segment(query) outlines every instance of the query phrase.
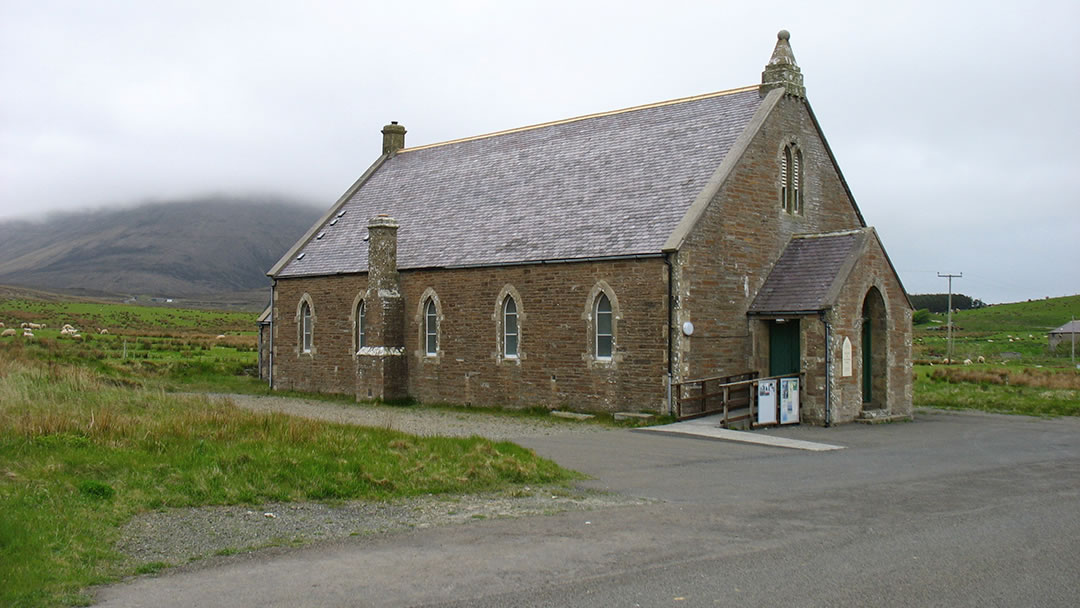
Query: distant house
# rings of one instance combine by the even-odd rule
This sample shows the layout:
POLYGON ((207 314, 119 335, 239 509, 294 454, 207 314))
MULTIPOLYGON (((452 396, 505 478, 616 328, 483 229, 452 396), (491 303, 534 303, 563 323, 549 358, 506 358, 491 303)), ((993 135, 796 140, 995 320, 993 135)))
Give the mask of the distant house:
POLYGON ((758 85, 429 145, 405 148, 405 127, 394 122, 383 128, 381 156, 268 273, 274 283, 263 346, 273 388, 354 394, 358 400, 412 397, 421 401, 602 410, 668 411, 670 383, 709 376, 801 374, 803 420, 843 422, 867 413, 911 414, 911 304, 876 232, 865 223, 809 104, 786 32, 782 32, 758 85))
POLYGON ((1051 352, 1055 352, 1058 345, 1063 343, 1067 346, 1071 346, 1075 341, 1080 343, 1080 320, 1073 320, 1049 332, 1048 337, 1049 347, 1051 352))

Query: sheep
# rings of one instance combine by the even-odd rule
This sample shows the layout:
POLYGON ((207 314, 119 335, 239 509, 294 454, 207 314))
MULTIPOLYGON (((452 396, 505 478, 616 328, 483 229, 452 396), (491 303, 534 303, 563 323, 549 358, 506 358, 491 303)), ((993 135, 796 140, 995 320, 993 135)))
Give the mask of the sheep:
POLYGON ((35 336, 34 335, 31 330, 27 329, 23 331, 22 337, 27 338, 32 338, 35 336))
POLYGON ((221 340, 225 339, 226 336, 224 335, 217 335, 215 339, 217 340, 221 340))
POLYGON ((4 328, 5 326, 6 325, 2 322, 0 322, 0 328, 4 328))
POLYGON ((70 324, 64 324, 62 328, 62 329, 70 331, 76 329, 70 324))
POLYGON ((30 323, 28 323, 28 329, 33 330, 39 330, 45 328, 44 324, 30 323))
POLYGON ((963 361, 963 365, 970 365, 973 363, 971 359, 966 359, 963 361))
POLYGON ((942 362, 943 364, 948 365, 951 363, 950 359, 948 358, 944 358, 942 362))
POLYGON ((978 356, 977 358, 977 362, 980 364, 984 364, 986 361, 985 357, 983 356, 978 356))
POLYGON ((100 335, 107 335, 109 334, 109 330, 106 328, 102 328, 99 332, 100 335))
POLYGON ((0 337, 4 337, 15 336, 17 332, 14 328, 7 328, 9 329, 4 329, 3 332, 0 332, 0 337))
POLYGON ((29 325, 29 323, 27 322, 22 322, 20 326, 20 328, 25 329, 27 329, 29 325))

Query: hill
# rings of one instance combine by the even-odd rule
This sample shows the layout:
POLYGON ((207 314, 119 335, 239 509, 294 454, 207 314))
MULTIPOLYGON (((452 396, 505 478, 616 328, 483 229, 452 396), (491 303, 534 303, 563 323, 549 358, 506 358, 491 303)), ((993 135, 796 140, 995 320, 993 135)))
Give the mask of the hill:
POLYGON ((265 273, 318 218, 322 210, 290 201, 213 197, 194 200, 148 204, 132 208, 53 214, 43 221, 0 221, 0 283, 88 296, 147 295, 205 300, 264 301, 269 283, 265 273))
MULTIPOLYGON (((1080 318, 1080 295, 987 306, 983 308, 954 312, 954 359, 961 361, 982 356, 995 363, 1006 360, 1051 366, 1072 366, 1069 348, 1059 349, 1053 353, 1049 351, 1047 333, 1074 318, 1080 318)), ((914 352, 916 360, 937 360, 947 353, 945 314, 932 314, 931 322, 914 327, 914 352)))
POLYGON ((1075 318, 1080 318, 1080 295, 995 305, 954 313, 953 318, 955 324, 970 332, 1029 332, 1042 334, 1044 338, 1047 332, 1075 318))

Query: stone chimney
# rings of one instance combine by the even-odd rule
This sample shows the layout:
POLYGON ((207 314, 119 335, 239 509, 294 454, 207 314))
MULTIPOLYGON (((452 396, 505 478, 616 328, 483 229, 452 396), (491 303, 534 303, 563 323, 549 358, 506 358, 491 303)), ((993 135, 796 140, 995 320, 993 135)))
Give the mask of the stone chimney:
POLYGON ((398 222, 387 214, 379 214, 370 220, 368 224, 368 275, 369 291, 373 288, 383 291, 398 292, 398 275, 396 263, 397 237, 398 222))
POLYGON ((391 124, 384 126, 382 130, 383 137, 382 154, 392 156, 399 150, 405 147, 405 139, 406 129, 396 121, 391 121, 391 124))
POLYGON ((407 398, 407 372, 404 343, 405 312, 396 260, 398 222, 388 215, 380 214, 371 219, 368 224, 368 267, 367 288, 364 294, 366 346, 356 353, 356 395, 358 400, 394 400, 407 398))
POLYGON ((762 74, 762 83, 759 89, 761 96, 765 96, 770 90, 777 88, 784 88, 786 93, 801 98, 805 98, 805 88, 803 84, 803 76, 800 69, 797 65, 789 41, 790 35, 788 31, 782 30, 777 33, 778 40, 770 60, 762 74))

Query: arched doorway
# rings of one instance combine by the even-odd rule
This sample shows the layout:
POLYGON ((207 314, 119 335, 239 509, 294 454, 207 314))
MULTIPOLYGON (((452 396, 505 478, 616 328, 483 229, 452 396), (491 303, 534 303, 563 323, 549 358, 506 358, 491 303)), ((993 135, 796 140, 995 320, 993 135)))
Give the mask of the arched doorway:
POLYGON ((862 321, 861 325, 862 337, 862 389, 864 410, 881 409, 886 406, 887 350, 888 338, 887 334, 886 311, 883 299, 877 287, 871 287, 864 299, 862 310, 862 321))

